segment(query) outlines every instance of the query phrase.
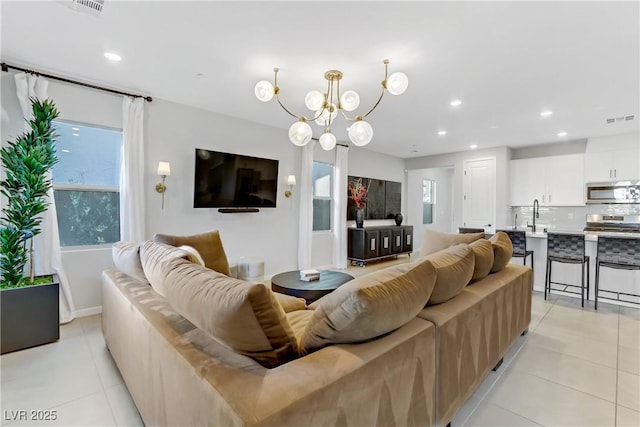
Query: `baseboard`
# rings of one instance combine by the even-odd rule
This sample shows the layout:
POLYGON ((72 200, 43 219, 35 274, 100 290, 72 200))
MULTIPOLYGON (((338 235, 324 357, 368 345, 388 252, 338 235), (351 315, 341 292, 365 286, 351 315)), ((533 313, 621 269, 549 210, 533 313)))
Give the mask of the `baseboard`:
POLYGON ((75 316, 76 318, 81 317, 85 317, 102 313, 102 306, 95 306, 97 307, 92 307, 84 309, 76 310, 75 312, 75 316))

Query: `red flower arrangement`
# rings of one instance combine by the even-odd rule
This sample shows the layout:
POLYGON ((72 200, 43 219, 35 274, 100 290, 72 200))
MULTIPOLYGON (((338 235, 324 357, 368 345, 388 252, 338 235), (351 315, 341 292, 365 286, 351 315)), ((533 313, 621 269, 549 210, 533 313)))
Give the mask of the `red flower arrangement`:
POLYGON ((349 198, 355 202, 357 209, 364 209, 366 205, 368 191, 368 187, 362 183, 362 177, 355 180, 349 181, 348 186, 349 194, 350 192, 349 198))

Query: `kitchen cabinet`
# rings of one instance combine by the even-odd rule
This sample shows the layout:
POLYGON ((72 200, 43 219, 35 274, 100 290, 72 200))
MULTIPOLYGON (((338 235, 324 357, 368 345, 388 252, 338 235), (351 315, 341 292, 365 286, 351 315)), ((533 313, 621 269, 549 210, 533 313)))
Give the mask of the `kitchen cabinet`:
POLYGON ((584 154, 579 154, 512 160, 510 164, 510 206, 529 206, 533 204, 533 200, 537 199, 541 206, 585 206, 585 187, 583 178, 584 174, 584 154))
POLYGON ((609 151, 593 152, 587 152, 585 156, 585 182, 606 182, 624 180, 636 180, 640 179, 640 154, 638 149, 626 149, 609 151))

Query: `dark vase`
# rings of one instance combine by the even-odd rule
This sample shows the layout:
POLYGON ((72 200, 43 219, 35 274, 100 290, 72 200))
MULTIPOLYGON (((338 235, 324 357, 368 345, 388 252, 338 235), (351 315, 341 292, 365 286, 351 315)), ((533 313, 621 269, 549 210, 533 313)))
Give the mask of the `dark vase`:
POLYGON ((403 215, 400 213, 399 213, 394 216, 395 221, 396 225, 399 226, 402 224, 403 219, 403 215))
POLYGON ((355 213, 355 217, 356 227, 359 228, 363 228, 364 218, 364 210, 362 209, 356 209, 355 213))

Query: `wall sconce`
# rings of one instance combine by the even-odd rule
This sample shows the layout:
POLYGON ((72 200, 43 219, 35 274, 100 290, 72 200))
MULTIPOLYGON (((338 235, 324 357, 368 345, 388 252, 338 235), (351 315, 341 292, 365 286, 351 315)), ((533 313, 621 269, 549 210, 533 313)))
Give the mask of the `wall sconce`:
POLYGON ((284 192, 286 198, 290 198, 292 195, 292 189, 296 184, 296 179, 295 175, 288 175, 287 180, 287 184, 289 188, 289 189, 284 192))
POLYGON ((170 176, 171 172, 170 167, 170 163, 161 161, 158 164, 157 174, 163 179, 160 183, 156 184, 155 188, 157 192, 162 194, 162 209, 164 209, 164 194, 167 188, 165 184, 165 180, 167 176, 170 176))

